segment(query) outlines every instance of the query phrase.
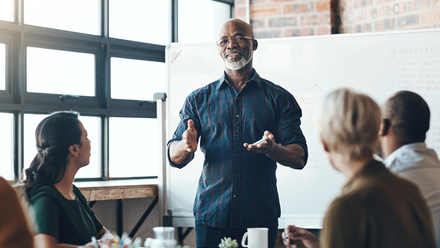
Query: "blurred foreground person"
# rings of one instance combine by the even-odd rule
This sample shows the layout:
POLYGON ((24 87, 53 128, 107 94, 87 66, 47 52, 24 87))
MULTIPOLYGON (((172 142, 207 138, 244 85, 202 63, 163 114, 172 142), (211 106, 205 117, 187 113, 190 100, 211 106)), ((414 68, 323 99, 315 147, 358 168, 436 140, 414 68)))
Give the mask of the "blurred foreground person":
POLYGON ((304 229, 293 226, 287 226, 282 235, 284 244, 288 247, 358 248, 388 248, 393 247, 406 248, 417 247, 432 248, 436 247, 431 218, 428 207, 417 186, 410 182, 393 174, 380 162, 373 158, 373 153, 376 149, 381 119, 380 109, 376 102, 368 96, 346 89, 339 89, 326 96, 317 116, 317 126, 322 144, 332 166, 346 177, 348 181, 343 187, 341 195, 332 202, 326 212, 320 239, 304 229))
POLYGON ((6 180, 0 177, 0 247, 15 248, 32 248, 33 246, 32 236, 26 219, 21 205, 16 194, 16 193, 6 180))

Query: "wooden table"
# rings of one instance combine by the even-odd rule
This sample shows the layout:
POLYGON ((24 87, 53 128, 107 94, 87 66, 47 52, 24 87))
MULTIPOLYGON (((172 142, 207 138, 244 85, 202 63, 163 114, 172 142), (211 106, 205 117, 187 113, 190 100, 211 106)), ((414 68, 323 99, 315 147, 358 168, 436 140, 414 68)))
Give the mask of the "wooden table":
POLYGON ((153 202, 148 207, 135 226, 129 234, 130 238, 134 236, 140 227, 151 212, 158 202, 158 183, 157 179, 136 179, 132 180, 120 180, 104 181, 82 182, 75 182, 74 184, 78 187, 89 203, 90 208, 98 201, 113 200, 117 200, 117 233, 120 237, 123 232, 123 200, 126 199, 149 198, 154 198, 153 202))

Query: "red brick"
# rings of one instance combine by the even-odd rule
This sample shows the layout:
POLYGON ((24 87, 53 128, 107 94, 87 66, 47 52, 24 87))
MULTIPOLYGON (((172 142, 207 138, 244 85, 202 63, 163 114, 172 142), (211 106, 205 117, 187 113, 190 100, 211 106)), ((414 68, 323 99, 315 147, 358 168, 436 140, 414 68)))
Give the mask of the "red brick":
POLYGON ((284 4, 283 12, 284 14, 301 13, 301 5, 297 4, 286 4, 285 6, 284 4))
POLYGON ((302 13, 305 13, 314 11, 313 8, 313 4, 310 2, 305 3, 301 4, 301 9, 302 13))
POLYGON ((269 16, 276 15, 280 14, 280 6, 278 5, 260 5, 256 6, 251 6, 251 16, 269 16))
POLYGON ((283 32, 283 37, 294 37, 301 36, 300 30, 296 29, 288 29, 283 32))
POLYGON ((385 3, 398 2, 398 0, 376 0, 375 3, 375 5, 384 4, 385 3))
POLYGON ((315 33, 314 28, 303 28, 299 30, 300 32, 300 36, 313 36, 315 33))
POLYGON ((439 24, 440 22, 440 9, 435 10, 426 12, 424 12, 420 13, 420 24, 439 24))
POLYGON ((323 1, 317 2, 315 3, 316 7, 316 11, 319 12, 330 12, 330 1, 328 0, 327 1, 323 1))
POLYGON ((315 29, 317 29, 316 31, 316 35, 330 35, 331 33, 331 26, 329 25, 327 26, 319 26, 315 29))
POLYGON ((234 10, 234 17, 237 18, 245 18, 246 16, 246 7, 238 7, 236 6, 234 10))

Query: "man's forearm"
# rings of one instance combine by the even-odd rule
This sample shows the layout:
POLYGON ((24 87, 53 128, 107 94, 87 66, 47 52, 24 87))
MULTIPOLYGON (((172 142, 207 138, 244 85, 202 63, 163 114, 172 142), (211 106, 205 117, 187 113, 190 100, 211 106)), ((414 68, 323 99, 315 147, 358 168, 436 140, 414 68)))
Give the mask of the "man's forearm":
POLYGON ((305 165, 305 153, 302 147, 296 144, 292 144, 284 146, 277 144, 274 148, 267 152, 266 155, 267 156, 278 163, 292 168, 295 169, 303 169, 305 165))
POLYGON ((181 141, 183 140, 178 141, 176 140, 170 144, 169 151, 169 157, 172 163, 177 165, 181 165, 189 163, 193 157, 193 153, 186 150, 184 142, 181 141))

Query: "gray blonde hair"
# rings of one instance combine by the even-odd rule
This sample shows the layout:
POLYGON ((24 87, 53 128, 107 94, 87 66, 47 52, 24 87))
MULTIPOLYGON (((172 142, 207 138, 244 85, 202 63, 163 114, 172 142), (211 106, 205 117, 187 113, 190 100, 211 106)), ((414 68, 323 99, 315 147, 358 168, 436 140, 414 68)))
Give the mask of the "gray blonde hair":
POLYGON ((359 93, 347 88, 341 88, 329 93, 324 99, 321 106, 318 110, 315 118, 318 130, 319 137, 325 142, 329 151, 344 155, 348 159, 354 159, 363 157, 374 153, 377 146, 378 136, 381 119, 381 114, 379 105, 370 97, 364 94, 359 93))

